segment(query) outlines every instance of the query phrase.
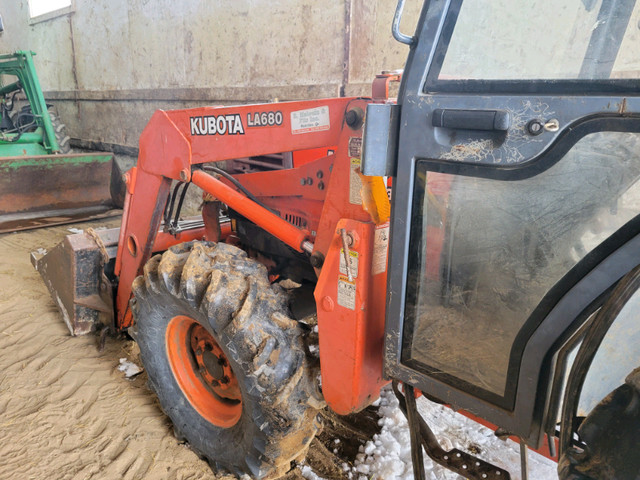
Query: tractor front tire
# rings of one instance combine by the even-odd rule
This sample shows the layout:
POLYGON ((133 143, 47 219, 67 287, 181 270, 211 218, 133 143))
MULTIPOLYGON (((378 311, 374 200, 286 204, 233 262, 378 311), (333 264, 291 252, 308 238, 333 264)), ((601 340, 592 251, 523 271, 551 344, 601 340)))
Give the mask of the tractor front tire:
POLYGON ((248 474, 253 478, 276 478, 290 469, 291 461, 303 455, 318 429, 317 409, 320 405, 314 378, 306 357, 301 328, 289 315, 285 296, 278 287, 270 284, 265 267, 247 257, 244 251, 223 243, 191 242, 172 247, 162 255, 153 256, 144 267, 144 274, 134 281, 132 306, 142 362, 148 374, 150 387, 157 395, 162 409, 171 418, 177 436, 187 441, 195 452, 208 460, 214 470, 225 469, 237 475, 248 474))

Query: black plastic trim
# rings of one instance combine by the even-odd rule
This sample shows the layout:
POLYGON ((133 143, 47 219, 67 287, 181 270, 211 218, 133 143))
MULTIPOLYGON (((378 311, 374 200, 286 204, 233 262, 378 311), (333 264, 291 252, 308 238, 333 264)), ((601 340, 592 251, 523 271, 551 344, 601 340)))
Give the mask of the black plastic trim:
POLYGON ((496 164, 456 162, 438 159, 420 158, 416 161, 426 163, 428 171, 458 175, 508 181, 513 181, 527 179, 535 176, 552 167, 565 156, 578 141, 588 134, 606 131, 613 132, 640 132, 640 115, 630 115, 625 117, 604 115, 583 118, 567 128, 550 146, 535 157, 525 162, 509 165, 496 164))

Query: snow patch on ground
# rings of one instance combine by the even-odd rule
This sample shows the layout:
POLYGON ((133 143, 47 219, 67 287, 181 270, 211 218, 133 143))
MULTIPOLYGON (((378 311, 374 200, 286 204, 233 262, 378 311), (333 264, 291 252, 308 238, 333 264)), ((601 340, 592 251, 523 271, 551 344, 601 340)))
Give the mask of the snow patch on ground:
MULTIPOLYGON (((353 477, 362 480, 380 479, 389 480, 413 480, 408 424, 406 419, 398 406, 398 402, 390 388, 384 388, 381 394, 379 405, 381 432, 363 446, 354 463, 353 477)), ((420 413, 435 433, 443 447, 448 450, 455 447, 468 452, 470 447, 479 452, 478 456, 509 471, 513 480, 520 479, 520 460, 519 445, 509 440, 503 441, 494 436, 492 431, 449 409, 420 397, 417 402, 420 413)), ((557 478, 555 463, 533 452, 529 452, 529 480, 548 480, 557 478)), ((450 480, 463 478, 456 474, 434 463, 425 457, 425 471, 427 479, 436 480, 450 480)))
POLYGON ((314 473, 310 466, 304 465, 297 466, 301 472, 302 477, 303 477, 307 480, 324 480, 323 478, 314 473))
POLYGON ((119 359, 119 363, 118 370, 124 373, 126 378, 131 378, 141 373, 143 370, 141 367, 132 362, 128 361, 126 357, 119 359))

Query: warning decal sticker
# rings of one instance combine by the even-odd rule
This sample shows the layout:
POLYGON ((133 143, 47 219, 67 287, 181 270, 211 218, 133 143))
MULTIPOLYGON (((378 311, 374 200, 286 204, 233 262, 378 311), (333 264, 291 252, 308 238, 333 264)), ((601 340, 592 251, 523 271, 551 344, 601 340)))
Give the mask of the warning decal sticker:
MULTIPOLYGON (((349 265, 351 273, 353 278, 357 278, 358 274, 359 256, 358 252, 354 251, 349 251, 349 265)), ((344 249, 341 249, 340 254, 340 259, 339 270, 342 275, 348 276, 348 273, 346 269, 346 265, 344 253, 344 249)))
POLYGON ((361 190, 363 185, 359 173, 361 162, 360 158, 350 158, 350 181, 349 196, 349 200, 351 204, 362 204, 361 190))
POLYGON ((299 134, 329 130, 330 127, 329 106, 322 106, 315 108, 291 112, 291 128, 292 134, 299 134))
POLYGON ((361 158, 362 146, 362 137, 350 137, 348 147, 349 156, 352 157, 361 158))
POLYGON ((374 243, 372 263, 372 276, 386 271, 389 237, 389 223, 387 223, 377 226, 374 233, 374 243))
POLYGON ((356 286, 355 282, 350 282, 347 277, 340 276, 338 282, 337 303, 342 306, 349 309, 355 310, 356 298, 356 286))

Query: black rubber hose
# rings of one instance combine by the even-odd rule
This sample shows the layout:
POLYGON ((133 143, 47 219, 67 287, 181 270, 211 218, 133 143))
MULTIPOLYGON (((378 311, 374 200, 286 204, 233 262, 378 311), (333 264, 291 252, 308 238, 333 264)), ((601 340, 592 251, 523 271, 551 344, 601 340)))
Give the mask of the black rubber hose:
POLYGON ((217 167, 211 166, 205 166, 201 168, 205 171, 210 171, 218 174, 222 176, 228 180, 250 199, 264 208, 268 208, 263 204, 248 190, 239 182, 231 175, 227 172, 217 167))
POLYGON ((177 226, 179 218, 179 217, 186 194, 189 187, 190 183, 185 183, 183 188, 173 221, 173 226, 177 226))
POLYGON ((167 199, 167 204, 165 207, 163 218, 165 225, 169 225, 173 211, 178 189, 182 183, 180 182, 174 186, 173 191, 171 197, 167 199))

